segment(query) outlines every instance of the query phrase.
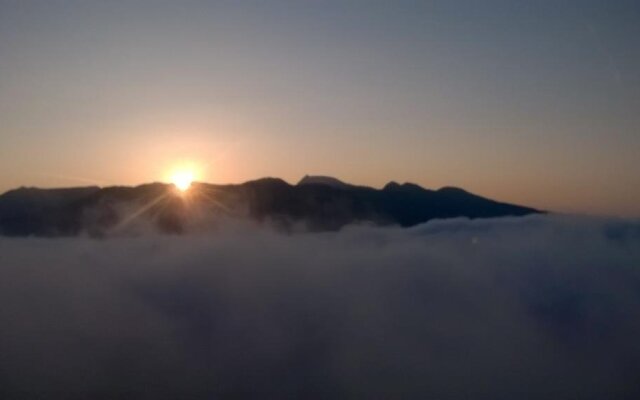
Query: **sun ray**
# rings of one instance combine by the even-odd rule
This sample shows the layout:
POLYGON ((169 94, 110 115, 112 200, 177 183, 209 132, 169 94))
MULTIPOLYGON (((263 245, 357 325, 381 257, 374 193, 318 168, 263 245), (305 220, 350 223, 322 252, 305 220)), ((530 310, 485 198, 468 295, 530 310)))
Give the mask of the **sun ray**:
POLYGON ((198 190, 200 191, 195 191, 195 194, 200 197, 211 203, 220 209, 227 213, 231 213, 232 211, 231 209, 219 201, 217 200, 211 195, 202 190, 198 190))
POLYGON ((127 216, 122 220, 114 227, 110 231, 110 233, 114 233, 119 231, 123 229, 137 218, 167 197, 169 193, 165 193, 153 199, 149 202, 145 204, 135 211, 127 216))

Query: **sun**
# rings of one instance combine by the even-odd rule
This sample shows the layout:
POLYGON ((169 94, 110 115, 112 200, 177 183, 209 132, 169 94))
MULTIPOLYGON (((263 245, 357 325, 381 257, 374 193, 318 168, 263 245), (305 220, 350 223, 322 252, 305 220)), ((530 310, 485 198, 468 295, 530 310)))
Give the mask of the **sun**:
POLYGON ((193 182, 201 180, 203 168, 202 165, 194 161, 183 161, 174 164, 172 168, 166 170, 163 181, 171 183, 175 189, 175 191, 183 195, 185 195, 192 190, 193 182))
POLYGON ((171 177, 171 181, 174 186, 181 192, 186 192, 190 188, 192 183, 194 179, 194 173, 189 170, 181 170, 173 173, 171 177))

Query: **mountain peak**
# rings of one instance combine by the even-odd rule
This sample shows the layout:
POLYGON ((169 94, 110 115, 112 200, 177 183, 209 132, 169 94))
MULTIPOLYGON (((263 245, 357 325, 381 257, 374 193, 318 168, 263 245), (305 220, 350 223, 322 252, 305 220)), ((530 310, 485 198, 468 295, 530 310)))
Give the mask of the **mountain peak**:
POLYGON ((324 176, 316 175, 317 176, 310 175, 306 175, 298 182, 297 186, 303 185, 307 185, 311 184, 316 185, 324 185, 336 188, 342 188, 342 189, 351 187, 352 186, 336 178, 328 176, 324 176))
POLYGON ((383 188, 383 190, 396 190, 400 188, 402 186, 395 181, 389 181, 383 188))
POLYGON ((284 186, 290 186, 287 182, 280 178, 272 177, 264 177, 257 179, 248 181, 243 183, 243 185, 268 185, 268 184, 284 186))
POLYGON ((394 190, 405 190, 422 191, 427 190, 422 187, 418 185, 413 183, 407 182, 400 184, 395 181, 390 181, 390 182, 386 184, 383 188, 383 190, 387 191, 394 190))

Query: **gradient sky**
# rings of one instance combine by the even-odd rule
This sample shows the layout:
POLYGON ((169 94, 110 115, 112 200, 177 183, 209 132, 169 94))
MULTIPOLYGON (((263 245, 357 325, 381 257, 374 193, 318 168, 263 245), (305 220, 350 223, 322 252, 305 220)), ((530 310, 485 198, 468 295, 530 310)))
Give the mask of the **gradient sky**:
POLYGON ((201 181, 227 183, 275 175, 293 183, 306 173, 332 175, 351 182, 380 187, 390 180, 415 182, 431 189, 452 184, 485 196, 558 211, 640 217, 640 2, 636 1, 224 1, 0 1, 0 192, 19 186, 57 186, 134 184, 165 179, 169 170, 184 162, 197 165, 201 181))

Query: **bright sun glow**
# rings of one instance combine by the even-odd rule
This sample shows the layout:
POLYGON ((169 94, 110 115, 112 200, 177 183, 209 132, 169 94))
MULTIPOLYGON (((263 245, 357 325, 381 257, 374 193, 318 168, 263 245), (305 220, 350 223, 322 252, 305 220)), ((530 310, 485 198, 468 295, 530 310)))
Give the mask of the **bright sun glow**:
POLYGON ((187 191, 190 187, 194 178, 193 171, 183 170, 181 171, 176 171, 171 177, 171 181, 179 191, 183 192, 187 191))

